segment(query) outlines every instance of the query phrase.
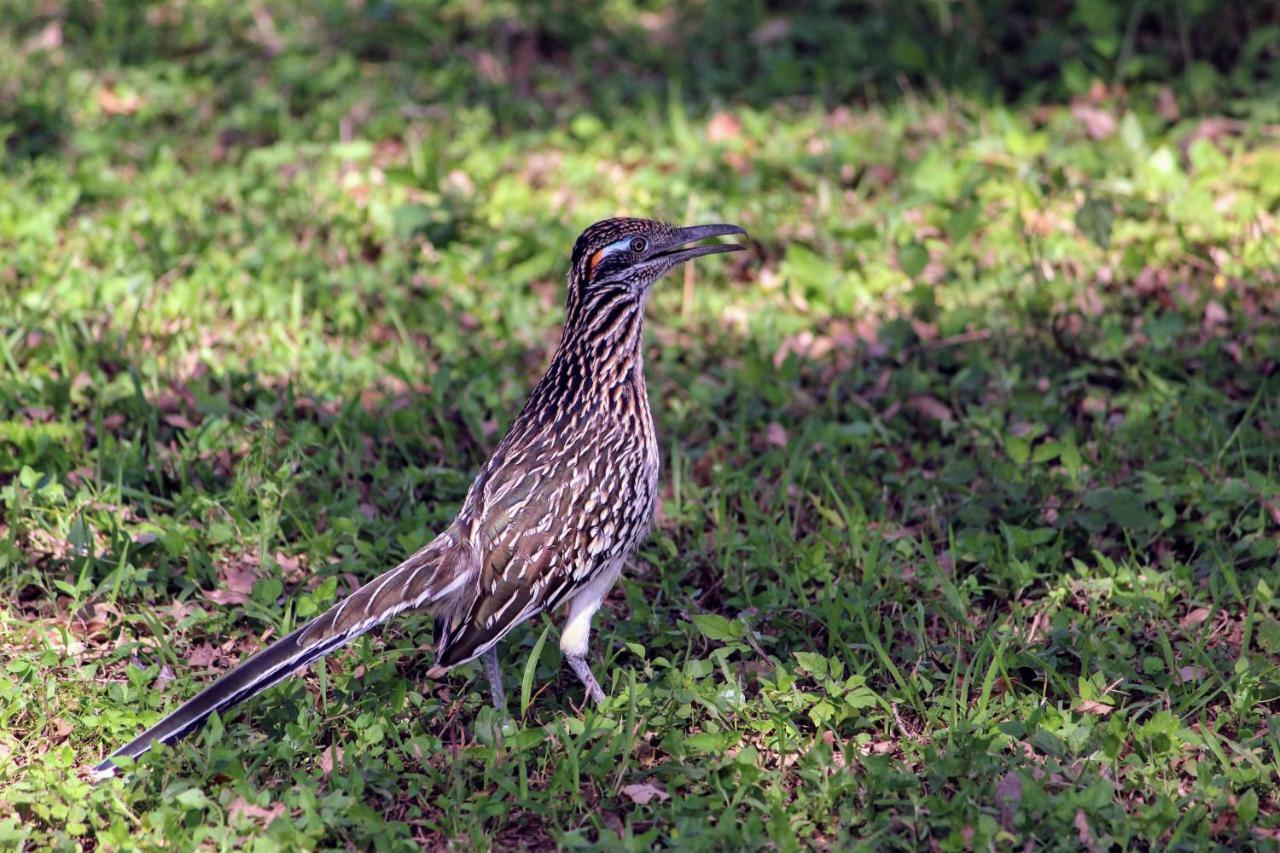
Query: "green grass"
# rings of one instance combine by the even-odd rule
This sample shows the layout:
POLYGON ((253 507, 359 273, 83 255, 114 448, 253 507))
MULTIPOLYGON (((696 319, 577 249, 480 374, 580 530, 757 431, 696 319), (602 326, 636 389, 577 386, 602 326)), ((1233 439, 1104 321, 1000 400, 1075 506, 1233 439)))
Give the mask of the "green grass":
MULTIPOLYGON (((1273 845, 1280 834, 1280 556, 1280 153, 1264 43, 1231 69, 1189 64, 1162 96, 1163 61, 1121 15, 1113 41, 1082 31, 1074 65, 1001 102, 978 85, 931 86, 916 73, 983 67, 958 36, 908 74, 837 77, 819 55, 769 46, 761 80, 663 76, 671 62, 644 8, 614 3, 602 41, 488 4, 342 5, 216 5, 16 4, 0 54, 0 632, 0 848, 532 846, 937 848, 1273 845), (710 259, 660 285, 649 308, 647 367, 664 458, 661 522, 596 621, 595 665, 612 699, 602 711, 586 708, 547 619, 517 629, 501 653, 518 730, 497 745, 478 665, 430 682, 430 620, 406 618, 172 749, 144 757, 132 778, 92 787, 81 771, 223 670, 397 561, 444 526, 540 372, 556 340, 568 250, 582 227, 613 213, 746 225, 752 256, 710 259), (627 44, 616 69, 597 51, 627 44)), ((901 27, 933 14, 905 3, 901 27)))

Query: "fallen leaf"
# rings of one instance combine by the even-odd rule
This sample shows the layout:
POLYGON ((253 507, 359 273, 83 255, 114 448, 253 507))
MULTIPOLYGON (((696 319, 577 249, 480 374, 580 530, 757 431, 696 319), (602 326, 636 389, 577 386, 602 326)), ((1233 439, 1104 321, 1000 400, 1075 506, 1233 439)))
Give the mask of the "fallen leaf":
POLYGON ((1115 133, 1117 126, 1116 118, 1108 111, 1098 107, 1084 103, 1077 103, 1072 108, 1072 116, 1083 125, 1088 135, 1095 140, 1106 139, 1115 133))
POLYGON ((127 92, 119 95, 113 88, 105 86, 99 90, 98 96, 99 104, 104 113, 111 115, 130 115, 138 111, 144 101, 137 93, 127 92))
POLYGON ((1201 624, 1209 617, 1211 612, 1209 608, 1201 607, 1189 611, 1181 620, 1180 624, 1185 629, 1193 628, 1201 624))
POLYGON ((954 415, 948 406, 937 398, 928 394, 912 394, 907 401, 907 405, 918 413, 935 421, 948 424, 954 422, 954 415))
POLYGON ((1078 713, 1094 714, 1101 716, 1105 716, 1113 711, 1114 707, 1092 700, 1083 700, 1073 709, 1078 713))
POLYGON ((1008 831, 1013 831, 1016 813, 1021 801, 1022 790, 1021 779, 1016 771, 1010 770, 1000 779, 995 790, 996 798, 1000 803, 999 820, 1001 827, 1008 831))
POLYGON ((188 665, 194 668, 211 666, 219 656, 218 650, 208 643, 202 643, 191 650, 187 657, 187 661, 188 665))
POLYGON ((621 790, 632 802, 641 805, 645 805, 656 798, 660 803, 671 797, 664 789, 651 782, 644 782, 625 786, 621 790))
POLYGON ((1083 809, 1077 809, 1073 823, 1077 831, 1078 842, 1090 853, 1095 853, 1098 849, 1086 815, 1083 809))
MULTIPOLYGON (((338 746, 330 745, 322 752, 317 764, 325 777, 329 776, 332 772, 336 762, 341 760, 343 753, 343 748, 338 746)), ((415 753, 420 761, 422 757, 420 754, 415 753)))
POLYGON ((299 556, 288 556, 281 552, 277 551, 274 558, 276 563, 280 568, 284 576, 285 580, 291 583, 296 583, 302 580, 305 575, 305 570, 301 565, 299 556))
POLYGON ((286 810, 284 803, 275 803, 268 807, 262 807, 254 805, 241 798, 237 798, 230 807, 230 816, 233 823, 237 817, 242 816, 261 823, 264 827, 269 825, 274 819, 284 814, 286 810))
POLYGON ((758 46, 765 46, 783 40, 789 35, 791 27, 789 19, 784 18, 773 18, 760 25, 751 35, 751 41, 758 46))
POLYGON ((72 726, 64 720, 56 719, 52 721, 49 739, 54 742, 58 743, 66 739, 72 730, 72 726))
POLYGON ((789 435, 785 428, 776 422, 771 422, 766 429, 766 441, 771 445, 779 447, 785 447, 789 442, 789 435))
POLYGON ((225 566, 220 572, 223 583, 222 588, 205 593, 205 597, 216 603, 226 605, 245 603, 249 598, 256 580, 256 575, 251 567, 242 564, 225 566))
POLYGON ((742 128, 741 121, 733 114, 723 111, 719 111, 712 116, 708 122, 707 135, 710 142, 715 143, 723 143, 731 141, 741 136, 742 128))
POLYGON ((1178 668, 1174 681, 1176 685, 1186 684, 1199 681, 1208 675, 1208 670, 1201 666, 1189 665, 1178 668))
POLYGON ((1211 330, 1218 326, 1223 325, 1228 321, 1228 313, 1218 301, 1210 299, 1205 306, 1202 324, 1206 331, 1211 330))

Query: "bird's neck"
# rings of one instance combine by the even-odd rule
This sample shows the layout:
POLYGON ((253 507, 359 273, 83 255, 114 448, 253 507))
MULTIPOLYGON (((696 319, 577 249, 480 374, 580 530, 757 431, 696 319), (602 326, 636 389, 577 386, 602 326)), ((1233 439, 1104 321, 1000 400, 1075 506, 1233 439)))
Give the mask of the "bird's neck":
POLYGON ((643 365, 643 337, 644 295, 621 289, 617 291, 594 294, 589 299, 570 303, 561 340, 547 373, 558 376, 575 391, 587 398, 626 386, 644 388, 643 365))

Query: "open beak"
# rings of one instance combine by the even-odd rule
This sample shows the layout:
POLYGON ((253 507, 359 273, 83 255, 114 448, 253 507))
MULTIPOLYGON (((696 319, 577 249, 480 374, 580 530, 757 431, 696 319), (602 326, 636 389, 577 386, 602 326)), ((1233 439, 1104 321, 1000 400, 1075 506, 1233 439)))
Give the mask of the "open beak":
POLYGON ((733 243, 720 243, 681 248, 689 243, 729 234, 747 234, 743 228, 726 224, 708 224, 677 229, 665 251, 653 257, 652 260, 661 260, 670 267, 704 255, 745 250, 745 245, 733 243))

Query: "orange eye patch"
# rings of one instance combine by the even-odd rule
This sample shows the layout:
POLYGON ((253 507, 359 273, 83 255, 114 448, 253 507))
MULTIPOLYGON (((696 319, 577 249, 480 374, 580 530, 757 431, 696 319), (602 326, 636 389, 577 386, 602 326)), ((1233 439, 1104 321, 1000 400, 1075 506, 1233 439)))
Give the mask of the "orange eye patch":
POLYGON ((605 253, 605 249, 601 249, 596 251, 590 258, 588 266, 588 275, 593 274, 595 269, 605 253))

